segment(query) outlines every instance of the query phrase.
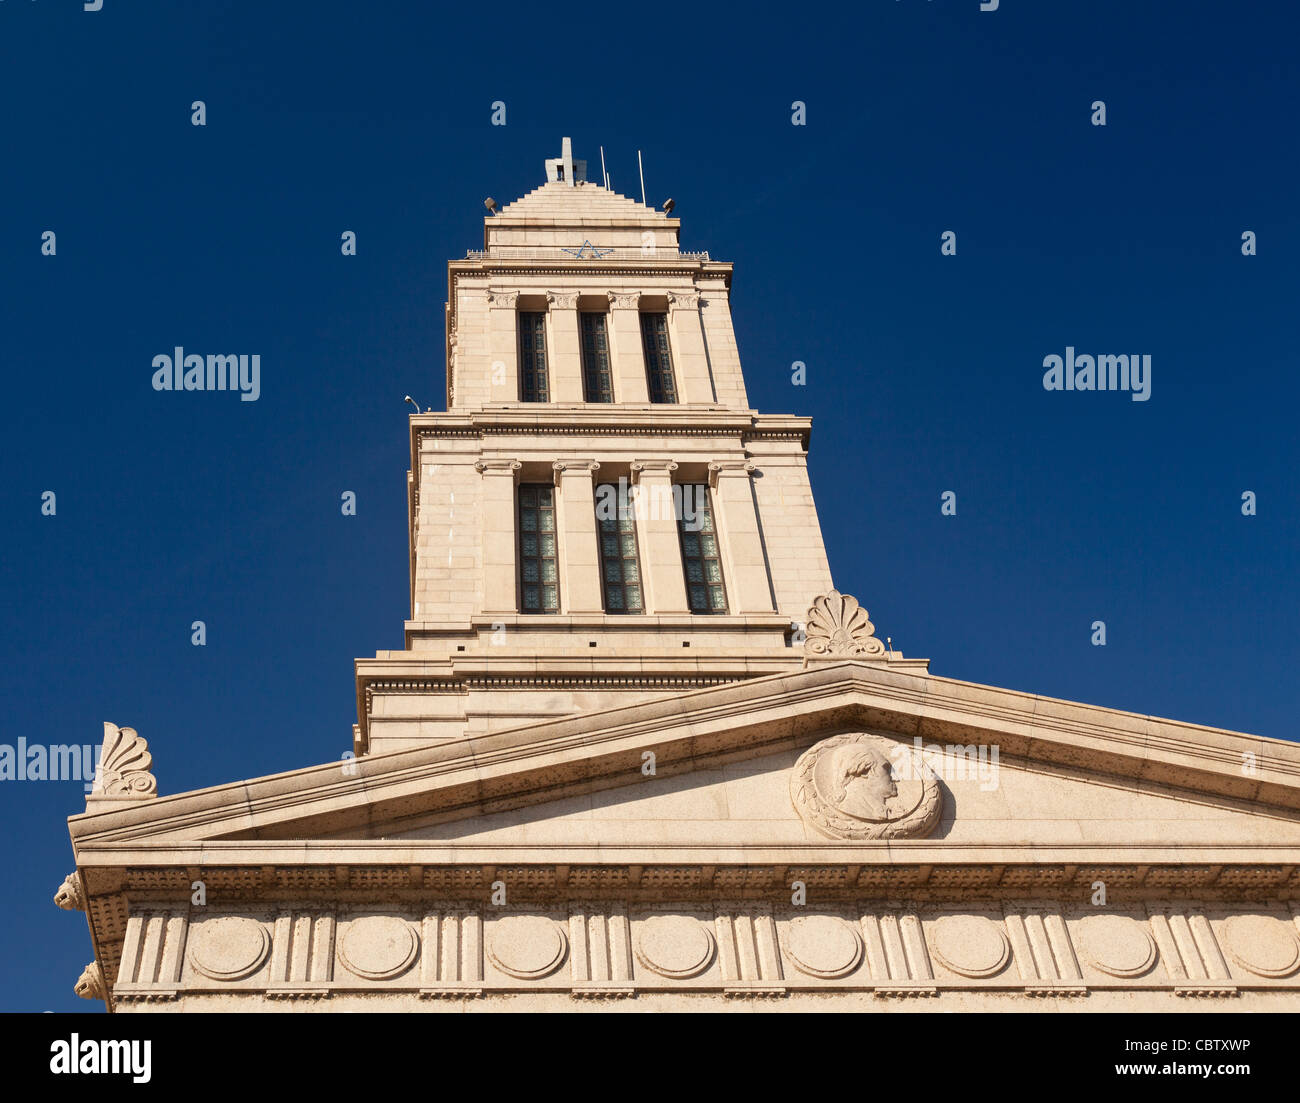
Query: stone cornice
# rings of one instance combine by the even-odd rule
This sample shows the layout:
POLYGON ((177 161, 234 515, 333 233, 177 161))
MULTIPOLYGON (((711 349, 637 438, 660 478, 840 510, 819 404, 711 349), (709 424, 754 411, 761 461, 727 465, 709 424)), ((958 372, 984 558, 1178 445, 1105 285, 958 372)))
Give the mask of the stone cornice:
POLYGON ((292 860, 304 864, 452 865, 483 864, 561 865, 567 862, 602 866, 661 865, 667 867, 768 865, 787 866, 811 865, 878 866, 916 869, 928 878, 936 865, 1039 866, 1046 864, 1075 865, 1092 860, 1131 867, 1181 864, 1189 851, 1197 854, 1203 864, 1222 867, 1245 864, 1300 866, 1300 846, 1288 843, 1214 844, 1085 843, 991 844, 929 839, 761 843, 508 843, 405 839, 397 840, 319 838, 315 839, 143 839, 121 842, 86 839, 79 848, 81 874, 94 867, 188 865, 204 862, 224 867, 292 860))
MULTIPOLYGON (((470 619, 470 626, 486 629, 496 623, 546 630, 574 628, 595 628, 641 632, 648 628, 703 629, 711 632, 760 628, 786 630, 790 628, 790 620, 780 613, 710 615, 703 621, 699 614, 647 614, 634 616, 597 613, 571 613, 546 616, 544 620, 535 615, 519 614, 475 614, 470 619)), ((752 659, 763 661, 769 657, 759 654, 739 658, 729 653, 725 660, 728 665, 743 664, 752 659)), ((792 667, 797 667, 800 657, 796 652, 784 656, 784 661, 792 667)), ((548 660, 538 659, 532 666, 540 671, 548 660)), ((604 661, 592 656, 585 656, 582 663, 604 661)), ((689 660, 691 667, 697 666, 699 655, 694 655, 689 660)), ((637 669, 651 669, 637 657, 637 669)))
POLYGON ((610 406, 596 409, 589 405, 547 404, 543 410, 508 407, 410 416, 410 471, 420 471, 422 441, 455 439, 485 443, 490 437, 503 435, 535 437, 539 435, 597 436, 732 437, 741 450, 749 441, 772 440, 797 440, 807 452, 812 419, 790 415, 764 415, 752 410, 743 411, 685 406, 610 406), (647 411, 654 413, 654 426, 646 426, 647 411))
POLYGON ((360 759, 346 773, 335 763, 151 801, 147 806, 70 818, 69 825, 78 854, 85 843, 250 837, 280 838, 342 833, 377 822, 436 814, 443 819, 460 819, 554 800, 599 782, 638 777, 642 752, 653 750, 663 771, 698 767, 715 756, 769 753, 806 746, 828 730, 856 726, 947 743, 998 743, 1004 763, 1017 760, 1166 785, 1232 802, 1249 801, 1253 811, 1293 818, 1300 807, 1300 749, 1293 744, 892 670, 879 664, 839 663, 660 698, 631 705, 360 759), (1255 755, 1252 775, 1241 772, 1244 753, 1255 755))
POLYGON ((788 898, 791 880, 813 879, 819 900, 848 899, 869 894, 879 899, 934 900, 1065 898, 1086 901, 1093 882, 1100 879, 1125 900, 1178 899, 1180 893, 1193 891, 1199 900, 1300 899, 1300 847, 1277 845, 1226 846, 1076 845, 1051 844, 1007 847, 910 840, 864 844, 602 845, 517 845, 408 840, 325 839, 306 841, 87 843, 81 847, 80 864, 90 897, 119 891, 154 899, 187 900, 194 878, 219 886, 223 898, 345 901, 350 884, 360 899, 371 900, 377 884, 391 894, 419 897, 432 884, 456 875, 464 900, 487 898, 492 880, 512 876, 530 900, 569 898, 664 899, 670 886, 672 899, 788 898))
MULTIPOLYGON (((750 410, 737 410, 714 406, 593 404, 519 403, 466 411, 453 411, 445 415, 411 415, 412 428, 433 437, 440 436, 443 429, 462 430, 467 429, 483 433, 495 430, 535 432, 541 430, 580 431, 584 429, 629 430, 644 436, 680 428, 702 429, 720 433, 746 433, 762 430, 767 419, 750 410), (647 415, 652 415, 653 424, 647 424, 647 415)), ((810 427, 811 419, 795 419, 805 431, 810 427)))
MULTIPOLYGON (((455 685, 454 693, 483 684, 524 684, 539 688, 572 688, 587 685, 653 688, 672 680, 671 688, 681 688, 680 679, 696 678, 702 686, 799 670, 803 661, 796 649, 772 644, 790 631, 790 621, 779 614, 753 614, 712 617, 703 625, 697 613, 632 616, 601 613, 566 613, 542 617, 520 613, 477 613, 463 626, 449 629, 445 623, 406 621, 407 645, 418 639, 454 640, 459 644, 474 632, 493 632, 498 623, 517 631, 543 633, 588 631, 640 633, 645 631, 732 633, 763 645, 738 659, 734 648, 693 648, 686 652, 679 643, 661 646, 639 646, 634 661, 607 654, 586 654, 580 658, 563 654, 542 658, 519 652, 495 653, 490 644, 476 652, 456 653, 446 659, 424 658, 421 652, 391 652, 388 656, 355 660, 357 691, 363 693, 376 682, 406 682, 413 679, 455 685), (761 632, 768 640, 756 640, 761 632)), ((923 672, 929 659, 900 659, 900 666, 908 665, 923 672)))

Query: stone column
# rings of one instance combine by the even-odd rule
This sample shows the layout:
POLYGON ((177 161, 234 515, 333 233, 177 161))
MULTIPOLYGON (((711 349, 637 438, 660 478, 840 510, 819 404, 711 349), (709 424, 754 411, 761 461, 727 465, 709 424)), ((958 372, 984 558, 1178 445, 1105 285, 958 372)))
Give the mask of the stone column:
POLYGON ((750 477, 755 468, 753 462, 732 461, 709 463, 714 519, 722 549, 730 612, 739 614, 772 613, 774 608, 750 477))
POLYGON ((517 460, 477 460, 474 468, 483 476, 480 500, 481 518, 481 543, 483 562, 483 593, 482 612, 487 613, 518 613, 516 553, 516 532, 515 485, 522 463, 517 460))
POLYGON ((623 293, 609 292, 609 339, 616 401, 620 403, 650 404, 638 306, 640 292, 623 293))
POLYGON ((487 389, 488 401, 494 403, 519 402, 517 310, 518 292, 490 291, 487 295, 489 309, 488 314, 489 384, 487 389))
POLYGON ((553 463, 558 502, 557 527, 560 544, 560 590, 562 611, 566 613, 603 613, 603 601, 595 510, 593 477, 600 465, 592 460, 566 460, 553 463))
POLYGON ((552 401, 560 403, 581 403, 584 399, 582 381, 581 356, 577 311, 578 293, 548 293, 550 327, 548 357, 552 401))
POLYGON ((656 615, 689 613, 676 517, 672 495, 672 473, 679 465, 669 460, 648 460, 631 463, 632 481, 636 489, 636 525, 638 533, 646 613, 656 615))
POLYGON ((700 295, 696 292, 683 293, 669 292, 669 324, 671 349, 681 402, 690 403, 713 404, 717 401, 710 375, 700 313, 700 295))

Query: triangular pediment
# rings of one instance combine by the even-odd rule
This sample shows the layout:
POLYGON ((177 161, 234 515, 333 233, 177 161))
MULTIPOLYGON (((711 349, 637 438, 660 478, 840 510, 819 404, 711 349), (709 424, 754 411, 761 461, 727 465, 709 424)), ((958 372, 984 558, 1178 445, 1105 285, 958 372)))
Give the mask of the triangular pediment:
MULTIPOLYGON (((943 791, 941 812, 933 829, 919 837, 958 848, 971 845, 1004 846, 1173 844, 1196 845, 1300 843, 1300 817, 1260 811, 1248 801, 1216 795, 1195 794, 1166 785, 994 757, 986 747, 922 744, 923 761, 933 762, 943 791)), ((777 846, 826 843, 836 838, 798 808, 796 788, 800 760, 820 745, 818 741, 773 753, 714 762, 668 776, 642 774, 629 783, 490 814, 447 820, 434 815, 422 827, 406 822, 379 823, 339 837, 493 845, 519 843, 548 847, 585 846, 593 844, 777 846)), ((909 754, 914 743, 903 738, 894 742, 901 756, 909 754)))
POLYGON ((841 839, 791 796, 791 774, 812 748, 848 733, 868 733, 903 752, 913 746, 937 768, 941 803, 926 831, 883 836, 884 840, 953 846, 1190 845, 1200 843, 1293 845, 1300 841, 1300 752, 1288 743, 889 669, 880 663, 837 662, 615 709, 529 724, 525 727, 145 801, 70 820, 77 849, 142 844, 311 840, 578 844, 753 844, 873 842, 869 835, 841 839), (960 748, 954 767, 975 777, 945 777, 945 748, 960 748))

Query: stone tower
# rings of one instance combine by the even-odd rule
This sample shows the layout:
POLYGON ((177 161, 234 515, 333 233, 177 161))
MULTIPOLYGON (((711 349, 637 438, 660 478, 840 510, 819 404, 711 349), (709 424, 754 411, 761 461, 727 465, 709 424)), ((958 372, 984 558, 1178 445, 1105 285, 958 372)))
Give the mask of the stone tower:
POLYGON ((484 219, 484 246, 447 265, 447 412, 412 416, 409 484, 411 601, 405 649, 358 662, 358 753, 379 752, 799 668, 799 635, 813 597, 831 590, 831 577, 806 468, 810 419, 750 409, 731 314, 732 264, 680 249, 680 220, 592 183, 564 139, 564 156, 547 162, 547 183, 484 219))
MULTIPOLYGON (((146 741, 131 728, 107 724, 95 788, 69 824, 76 864, 54 903, 85 912, 95 956, 75 988, 113 1010, 822 1009, 1054 1010, 1295 1009, 1300 1005, 1300 748, 1291 743, 943 678, 885 648, 858 602, 833 590, 805 464, 808 419, 750 410, 730 315, 731 265, 679 249, 679 221, 589 182, 567 141, 540 188, 486 218, 484 248, 448 265, 447 411, 410 417, 410 610, 404 649, 357 661, 356 757, 263 777, 159 796, 146 741)), ((179 755, 184 733, 160 733, 156 742, 179 755)))

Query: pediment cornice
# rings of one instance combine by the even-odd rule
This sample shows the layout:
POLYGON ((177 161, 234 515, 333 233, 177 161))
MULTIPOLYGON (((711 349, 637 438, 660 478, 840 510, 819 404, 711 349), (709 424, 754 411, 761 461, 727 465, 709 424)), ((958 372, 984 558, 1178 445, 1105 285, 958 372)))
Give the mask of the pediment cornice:
POLYGON ((146 806, 73 817, 69 822, 74 844, 252 839, 308 839, 417 818, 462 819, 532 805, 577 793, 635 783, 644 751, 654 751, 661 773, 697 769, 722 756, 758 755, 807 746, 828 731, 857 728, 946 743, 997 743, 1004 762, 1016 760, 1167 786, 1284 815, 1300 808, 1300 749, 1290 743, 959 682, 862 662, 841 662, 714 687, 598 712, 540 721, 522 727, 150 800, 146 806))
POLYGON ((1300 856, 1294 846, 1259 844, 1250 846, 1050 845, 1015 847, 946 844, 928 839, 869 845, 814 844, 673 846, 601 845, 574 846, 453 844, 423 841, 323 840, 309 842, 90 844, 79 855, 80 872, 91 900, 122 894, 158 902, 185 902, 196 880, 226 901, 365 902, 380 888, 388 899, 416 901, 433 890, 469 901, 485 901, 499 877, 526 888, 531 902, 571 899, 661 900, 669 888, 676 899, 777 898, 787 896, 793 880, 815 885, 819 900, 849 900, 869 894, 913 901, 1085 898, 1094 882, 1103 881, 1130 902, 1191 894, 1202 900, 1300 900, 1300 856))

